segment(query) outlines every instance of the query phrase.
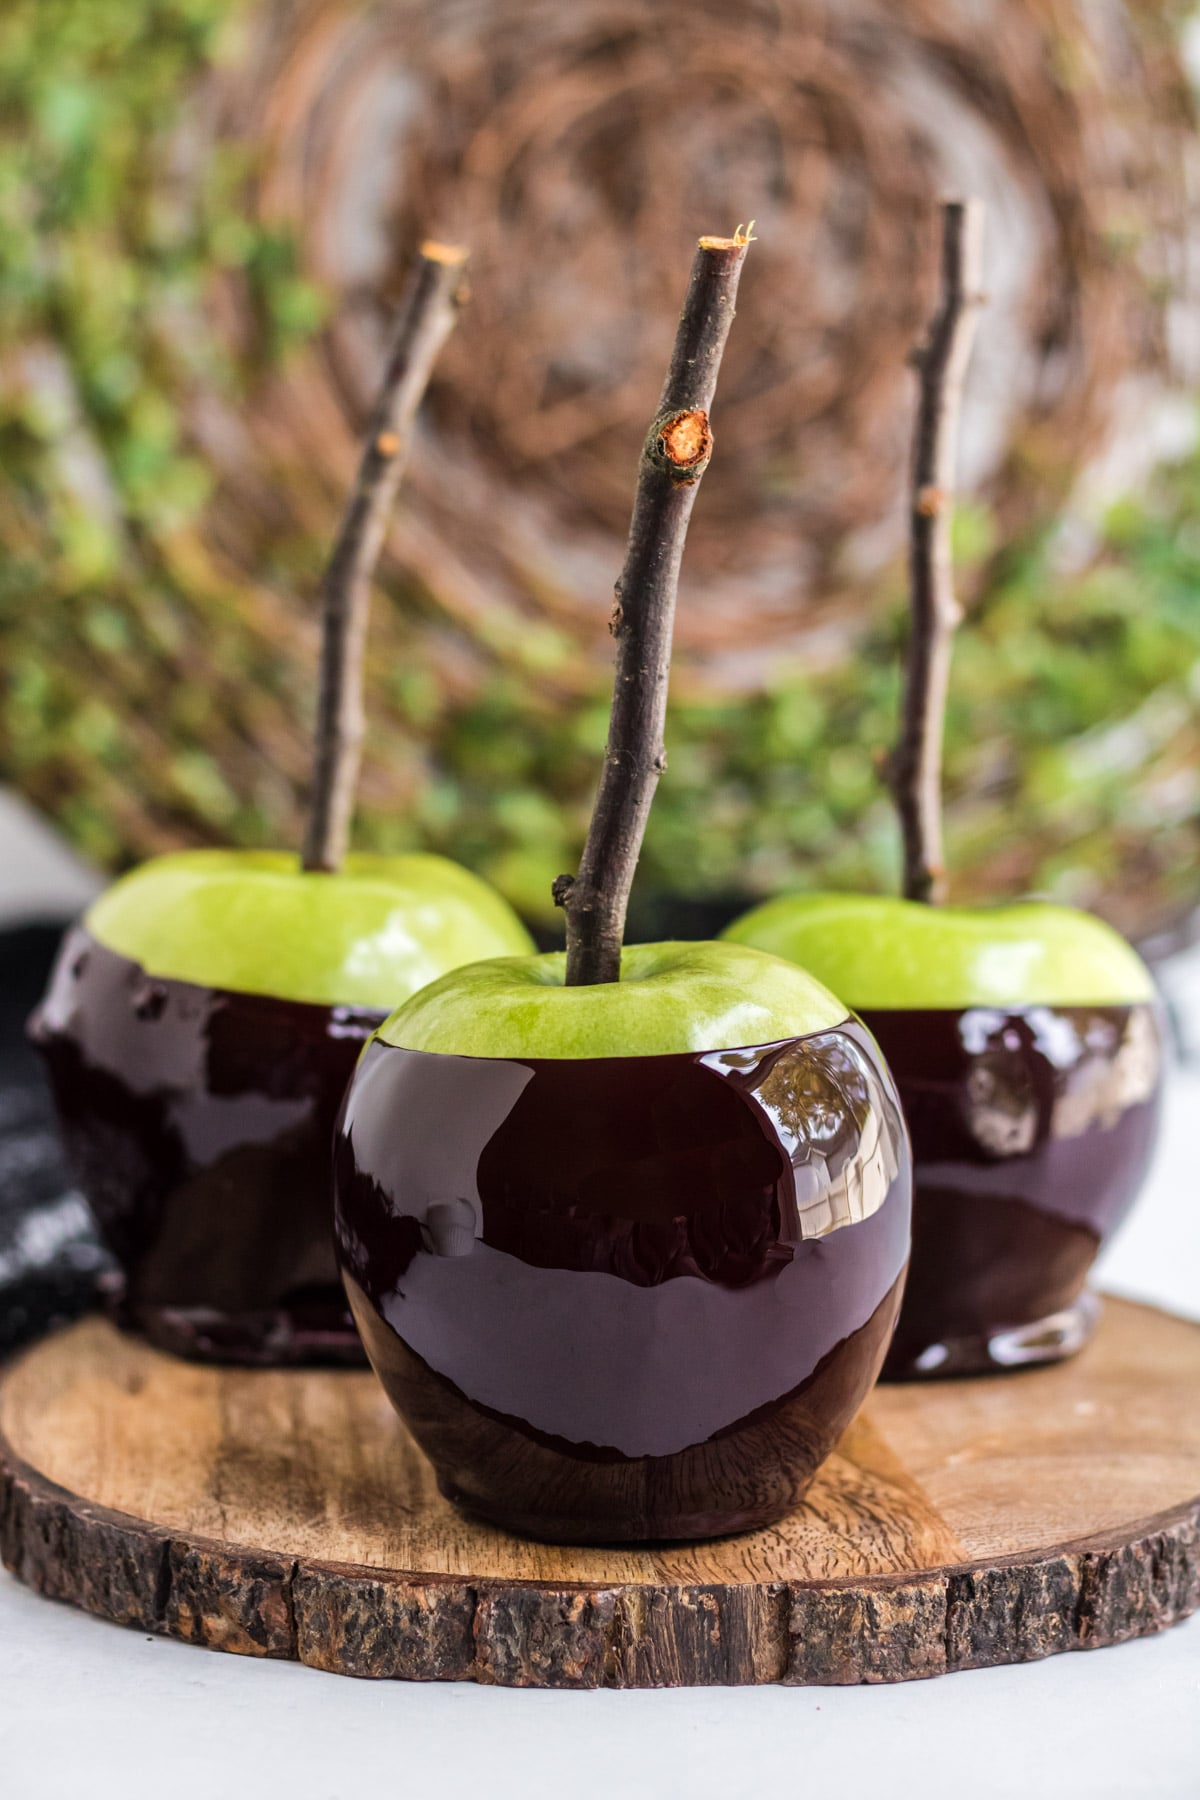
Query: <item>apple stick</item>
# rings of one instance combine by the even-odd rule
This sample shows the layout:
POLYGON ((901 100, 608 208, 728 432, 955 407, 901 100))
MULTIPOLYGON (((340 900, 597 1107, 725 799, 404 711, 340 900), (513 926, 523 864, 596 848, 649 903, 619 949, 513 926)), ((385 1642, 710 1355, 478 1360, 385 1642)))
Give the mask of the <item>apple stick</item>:
POLYGON ((368 424, 356 478, 323 579, 323 630, 311 799, 302 866, 309 871, 336 871, 345 856, 355 801, 364 733, 363 664, 371 580, 383 546, 388 521, 411 448, 416 416, 439 352, 455 323, 465 291, 461 276, 467 251, 427 240, 421 246, 402 296, 381 387, 368 424))
POLYGON ((714 444, 708 418, 734 307, 739 277, 754 227, 728 238, 703 237, 699 240, 670 365, 642 453, 624 566, 616 587, 610 630, 617 644, 613 701, 603 769, 578 876, 560 875, 552 885, 555 902, 566 909, 567 985, 599 984, 618 980, 628 900, 653 796, 665 762, 663 737, 678 576, 689 519, 714 444))
POLYGON ((911 615, 901 730, 887 773, 900 820, 904 850, 903 892, 908 899, 937 904, 946 899, 941 800, 944 722, 953 636, 962 614, 954 592, 951 540, 958 421, 963 383, 970 355, 981 294, 983 207, 978 200, 947 202, 942 209, 941 299, 926 342, 912 357, 919 376, 919 399, 913 451, 909 566, 911 615))

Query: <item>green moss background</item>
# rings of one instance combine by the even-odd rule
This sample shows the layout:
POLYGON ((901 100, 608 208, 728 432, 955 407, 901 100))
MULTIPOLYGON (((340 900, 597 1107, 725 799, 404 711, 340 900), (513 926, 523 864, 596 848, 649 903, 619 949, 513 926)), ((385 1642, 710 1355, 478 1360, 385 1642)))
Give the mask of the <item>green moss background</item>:
MULTIPOLYGON (((56 818, 83 851, 111 868, 175 842, 297 842, 311 696, 296 679, 296 631, 311 628, 322 543, 288 533, 268 541, 253 608, 201 527, 214 502, 213 476, 185 424, 190 399, 205 389, 236 405, 286 370, 322 326, 323 298, 299 277, 291 245, 250 220, 251 155, 226 147, 188 168, 187 109, 202 106, 208 72, 237 55, 242 0, 8 0, 0 15, 0 479, 0 773, 56 818), (211 326, 222 283, 234 285, 256 328, 232 348, 211 326)), ((1188 458, 1109 511, 1085 549, 1060 530, 999 547, 985 505, 964 507, 956 528, 972 618, 957 647, 948 744, 949 853, 960 896, 1036 889, 1099 908, 1138 934, 1163 926, 1200 900, 1200 457, 1188 458)), ((863 596, 855 651, 833 672, 779 669, 770 691, 746 699, 677 692, 668 729, 669 768, 653 815, 638 888, 643 920, 657 922, 671 894, 721 902, 797 884, 893 885, 900 859, 876 758, 893 738, 903 615, 900 569, 863 596)), ((423 597, 385 572, 372 643, 376 708, 358 837, 363 846, 443 848, 490 876, 533 917, 549 914, 549 880, 577 857, 605 726, 606 669, 597 661, 584 704, 555 675, 577 652, 549 630, 529 633, 464 694, 439 684, 414 655, 423 597)))

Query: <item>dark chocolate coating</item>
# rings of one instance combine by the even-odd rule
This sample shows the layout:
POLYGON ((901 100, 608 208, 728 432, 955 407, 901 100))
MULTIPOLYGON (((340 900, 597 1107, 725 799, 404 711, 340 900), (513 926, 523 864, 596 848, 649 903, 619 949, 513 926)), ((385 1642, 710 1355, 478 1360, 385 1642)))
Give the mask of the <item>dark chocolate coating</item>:
POLYGON ((1135 1200, 1154 1147, 1161 1095, 1162 1029, 1154 1003, 1136 1005, 863 1011, 898 1085, 912 1139, 915 1178, 912 1261, 900 1320, 884 1369, 885 1380, 969 1373, 1054 1361, 1079 1349, 1090 1333, 1097 1306, 1081 1291, 1095 1255, 1135 1200))
POLYGON ((65 937, 44 1000, 30 1021, 30 1036, 45 1060, 69 1159, 122 1274, 117 1316, 159 1345, 181 1354, 248 1363, 362 1362, 362 1351, 346 1305, 332 1246, 331 1153, 334 1121, 356 1059, 383 1012, 315 1005, 154 978, 78 926, 65 937))
POLYGON ((772 1046, 709 1053, 577 1060, 472 1058, 418 1053, 373 1042, 357 1066, 335 1146, 335 1233, 356 1320, 376 1373, 435 1468, 443 1491, 481 1517, 527 1535, 561 1541, 648 1541, 713 1535, 772 1523, 795 1505, 874 1381, 893 1327, 908 1257, 911 1177, 906 1134, 894 1089, 865 1031, 852 1024, 772 1046))

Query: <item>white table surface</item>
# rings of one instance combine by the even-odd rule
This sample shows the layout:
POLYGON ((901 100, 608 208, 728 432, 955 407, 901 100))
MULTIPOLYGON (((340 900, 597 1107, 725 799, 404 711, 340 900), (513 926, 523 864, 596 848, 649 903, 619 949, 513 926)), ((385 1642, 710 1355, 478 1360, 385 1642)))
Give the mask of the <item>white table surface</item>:
MULTIPOLYGON (((123 1630, 36 1598, 0 1572, 0 1797, 10 1800, 210 1800, 242 1795, 293 1800, 458 1800, 535 1800, 560 1795, 599 1800, 686 1796, 691 1800, 909 1800, 1197 1800, 1200 1795, 1200 1616, 1161 1636, 1116 1648, 888 1687, 567 1693, 355 1681, 284 1664, 227 1656, 123 1630)), ((1200 1061, 1172 1072, 1165 1133, 1147 1193, 1099 1270, 1105 1286, 1200 1317, 1200 1061)), ((1170 966, 1168 988, 1188 1009, 1188 1040, 1200 1047, 1200 950, 1170 966)))

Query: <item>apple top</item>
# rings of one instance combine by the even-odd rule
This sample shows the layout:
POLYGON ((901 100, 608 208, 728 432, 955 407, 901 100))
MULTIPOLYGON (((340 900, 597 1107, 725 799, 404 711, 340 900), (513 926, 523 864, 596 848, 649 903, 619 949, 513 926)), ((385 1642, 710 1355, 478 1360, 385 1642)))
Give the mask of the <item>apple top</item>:
POLYGON ((296 856, 287 853, 202 850, 167 855, 147 862, 116 882, 86 911, 84 925, 100 943, 138 963, 151 975, 227 990, 270 995, 307 1003, 387 1009, 446 971, 474 959, 529 951, 532 941, 507 903, 483 881, 451 861, 433 855, 349 856, 337 874, 304 873, 296 856))
POLYGON ((553 954, 495 960, 456 970, 412 997, 381 1026, 377 1036, 391 1045, 430 1053, 479 1057, 575 1059, 696 1053, 770 1044, 834 1028, 846 1020, 848 1009, 816 979, 794 966, 749 947, 717 942, 628 945, 623 951, 619 982, 565 986, 565 956, 553 954))
POLYGON ((960 1009, 973 1006, 1135 1004, 1153 997, 1153 982, 1142 959, 1118 933, 1092 914, 1034 901, 975 908, 929 905, 887 896, 809 894, 779 897, 752 910, 727 929, 726 939, 792 959, 835 988, 857 1010, 960 1009))

